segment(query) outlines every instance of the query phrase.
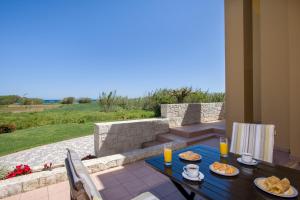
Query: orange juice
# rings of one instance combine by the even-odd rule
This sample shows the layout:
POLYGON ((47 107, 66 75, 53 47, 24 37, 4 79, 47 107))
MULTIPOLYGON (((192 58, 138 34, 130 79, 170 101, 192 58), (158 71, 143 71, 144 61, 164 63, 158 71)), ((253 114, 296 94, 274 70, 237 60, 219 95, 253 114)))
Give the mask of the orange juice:
POLYGON ((227 156, 228 154, 228 146, 227 142, 220 142, 220 150, 221 156, 227 156))
POLYGON ((171 164, 172 160, 172 149, 170 148, 164 148, 164 160, 167 165, 170 164, 171 164))

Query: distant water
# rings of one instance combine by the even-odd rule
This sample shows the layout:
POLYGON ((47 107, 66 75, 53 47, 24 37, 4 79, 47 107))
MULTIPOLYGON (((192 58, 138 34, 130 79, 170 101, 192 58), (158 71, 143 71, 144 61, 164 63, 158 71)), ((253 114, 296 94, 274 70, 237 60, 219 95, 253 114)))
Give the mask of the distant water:
MULTIPOLYGON (((51 104, 58 103, 62 100, 52 99, 46 99, 48 100, 43 100, 43 103, 46 104, 51 104)), ((96 102, 97 100, 96 99, 92 99, 92 102, 96 102)))
POLYGON ((50 99, 52 100, 43 100, 43 103, 46 104, 50 104, 59 103, 60 101, 61 100, 56 100, 50 99))

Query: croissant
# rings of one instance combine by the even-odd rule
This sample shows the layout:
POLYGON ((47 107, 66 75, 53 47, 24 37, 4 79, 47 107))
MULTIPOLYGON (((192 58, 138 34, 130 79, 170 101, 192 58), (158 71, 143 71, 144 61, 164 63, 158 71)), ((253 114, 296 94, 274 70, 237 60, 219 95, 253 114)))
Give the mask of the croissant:
POLYGON ((265 188, 270 191, 274 185, 280 182, 280 179, 279 178, 275 176, 271 176, 271 177, 266 178, 264 182, 265 188))
POLYGON ((282 180, 271 187, 271 192, 278 194, 281 194, 287 191, 287 189, 288 191, 290 187, 290 183, 288 179, 286 178, 282 179, 282 180))
POLYGON ((231 174, 235 173, 236 169, 235 171, 235 168, 231 167, 227 167, 229 168, 226 168, 225 173, 227 174, 231 174))
POLYGON ((180 155, 182 159, 183 158, 189 160, 196 160, 200 158, 199 154, 195 153, 191 151, 186 151, 188 152, 185 152, 180 155))

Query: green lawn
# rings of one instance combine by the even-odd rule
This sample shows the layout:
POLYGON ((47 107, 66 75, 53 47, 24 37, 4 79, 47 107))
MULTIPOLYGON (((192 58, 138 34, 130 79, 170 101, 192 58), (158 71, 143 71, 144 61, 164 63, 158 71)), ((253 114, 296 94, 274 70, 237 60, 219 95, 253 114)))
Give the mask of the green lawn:
POLYGON ((94 103, 89 104, 85 104, 63 105, 57 108, 52 109, 39 112, 26 112, 20 113, 0 112, 0 124, 14 123, 18 127, 16 132, 4 134, 0 134, 0 156, 42 145, 91 134, 93 131, 93 123, 98 122, 123 120, 145 118, 149 118, 154 117, 154 112, 142 110, 129 110, 119 109, 115 112, 100 112, 99 104, 94 103))
POLYGON ((119 109, 115 112, 99 112, 100 108, 98 104, 94 103, 89 104, 85 104, 63 105, 58 108, 47 110, 40 112, 34 112, 12 113, 8 113, 10 112, 0 114, 0 124, 14 123, 17 127, 18 130, 34 127, 49 125, 63 124, 72 123, 84 123, 91 122, 110 121, 131 119, 146 118, 154 117, 154 113, 150 111, 140 110, 129 110, 119 109))
POLYGON ((6 134, 0 134, 0 155, 1 156, 19 151, 42 145, 56 142, 73 138, 92 134, 93 130, 93 123, 86 123, 84 124, 68 124, 48 125, 34 128, 30 128, 16 131, 12 133, 6 134))

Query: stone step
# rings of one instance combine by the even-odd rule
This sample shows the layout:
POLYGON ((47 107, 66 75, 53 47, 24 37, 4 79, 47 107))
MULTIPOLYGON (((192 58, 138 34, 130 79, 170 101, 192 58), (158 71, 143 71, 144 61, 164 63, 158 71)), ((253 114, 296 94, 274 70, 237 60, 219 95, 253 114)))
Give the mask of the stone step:
POLYGON ((157 136, 157 141, 165 142, 172 141, 184 142, 187 144, 185 145, 190 145, 195 144, 204 140, 206 140, 215 137, 219 137, 223 134, 215 133, 209 133, 194 137, 190 138, 180 136, 170 133, 166 134, 162 134, 157 136))
POLYGON ((170 133, 174 134, 178 136, 189 138, 196 137, 210 133, 214 133, 225 134, 225 130, 223 127, 219 126, 210 125, 204 124, 206 125, 200 124, 196 124, 194 125, 183 126, 181 127, 170 128, 170 133))
POLYGON ((158 145, 165 143, 161 141, 156 140, 154 141, 146 142, 142 144, 142 148, 145 148, 158 145))
POLYGON ((297 169, 299 170, 300 168, 300 162, 294 161, 289 161, 289 162, 285 164, 285 166, 290 168, 297 169))
POLYGON ((222 127, 218 128, 213 128, 213 132, 216 133, 225 135, 226 133, 226 132, 225 128, 220 128, 222 127))

